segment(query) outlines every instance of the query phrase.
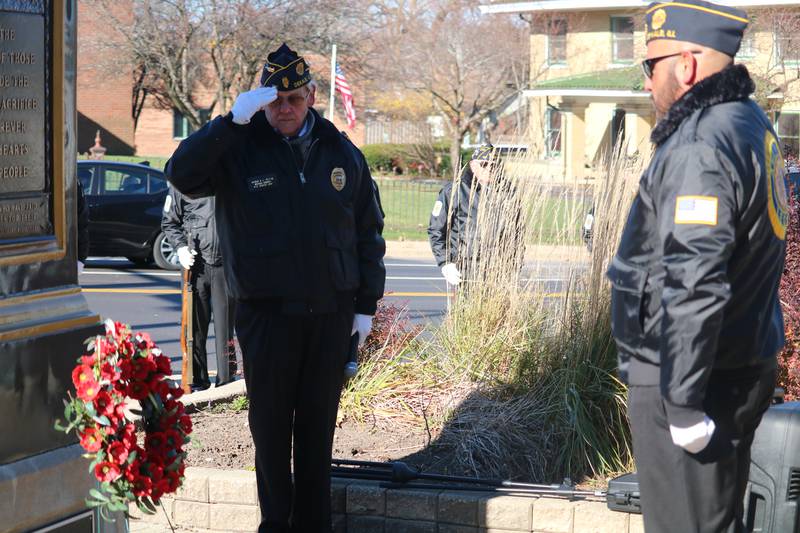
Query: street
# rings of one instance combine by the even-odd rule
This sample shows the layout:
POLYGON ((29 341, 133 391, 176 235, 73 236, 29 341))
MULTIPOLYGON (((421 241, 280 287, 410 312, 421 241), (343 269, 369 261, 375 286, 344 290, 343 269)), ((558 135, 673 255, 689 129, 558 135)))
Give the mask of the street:
MULTIPOLYGON (((162 270, 155 267, 139 268, 123 258, 89 258, 79 281, 91 310, 100 315, 102 319, 110 318, 130 325, 133 331, 143 331, 149 333, 165 354, 172 359, 174 373, 180 372, 180 332, 179 327, 181 315, 180 272, 162 270)), ((387 300, 408 308, 408 317, 414 324, 438 323, 446 309, 445 282, 433 261, 386 258, 387 272, 387 300)), ((209 355, 214 353, 213 320, 207 345, 209 355)), ((214 357, 209 357, 209 369, 215 369, 214 357)))
MULTIPOLYGON (((162 270, 155 267, 139 268, 123 258, 89 258, 79 281, 91 310, 104 319, 108 318, 130 325, 133 331, 147 332, 172 361, 174 373, 179 373, 181 360, 179 327, 181 315, 180 272, 162 270)), ((410 322, 421 325, 437 325, 447 311, 446 284, 433 260, 398 258, 387 257, 386 301, 405 308, 410 322)), ((553 296, 558 296, 564 285, 566 262, 539 263, 533 270, 529 266, 523 270, 523 279, 534 280, 537 288, 553 296)), ((207 343, 207 353, 215 354, 213 320, 207 343)), ((212 355, 208 359, 209 371, 217 369, 212 355)))

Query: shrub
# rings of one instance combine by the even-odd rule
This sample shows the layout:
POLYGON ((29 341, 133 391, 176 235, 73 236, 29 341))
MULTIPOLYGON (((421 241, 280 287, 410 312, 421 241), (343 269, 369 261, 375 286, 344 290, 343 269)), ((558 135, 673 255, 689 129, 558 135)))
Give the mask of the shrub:
MULTIPOLYGON (((383 174, 426 175, 432 177, 450 177, 452 173, 452 167, 449 154, 449 144, 444 142, 438 142, 433 144, 423 143, 417 145, 411 144, 370 144, 360 147, 370 169, 373 174, 383 174)), ((461 149, 461 166, 468 160, 472 153, 471 149, 461 149)))
POLYGON ((785 330, 785 346, 778 358, 779 366, 777 385, 785 390, 785 400, 790 401, 800 400, 800 201, 796 194, 792 194, 792 199, 790 205, 790 219, 786 237, 786 255, 785 266, 780 286, 780 299, 784 316, 785 330))

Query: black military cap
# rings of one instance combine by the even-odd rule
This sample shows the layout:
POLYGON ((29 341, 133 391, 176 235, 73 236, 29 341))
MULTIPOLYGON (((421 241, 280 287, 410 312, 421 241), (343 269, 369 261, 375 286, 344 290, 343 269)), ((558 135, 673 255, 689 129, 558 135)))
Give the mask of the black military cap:
POLYGON ((681 1, 655 2, 649 5, 646 14, 646 41, 665 39, 690 42, 714 49, 733 57, 738 52, 744 31, 748 24, 747 14, 741 10, 700 0, 679 0, 681 1))
POLYGON ((294 51, 289 48, 285 42, 278 49, 268 55, 267 62, 263 68, 261 79, 261 85, 264 87, 272 86, 281 91, 288 91, 296 89, 305 85, 311 81, 311 77, 309 68, 305 60, 294 51))
POLYGON ((485 143, 476 148, 471 156, 471 160, 482 161, 491 161, 494 148, 492 144, 488 143, 485 143))

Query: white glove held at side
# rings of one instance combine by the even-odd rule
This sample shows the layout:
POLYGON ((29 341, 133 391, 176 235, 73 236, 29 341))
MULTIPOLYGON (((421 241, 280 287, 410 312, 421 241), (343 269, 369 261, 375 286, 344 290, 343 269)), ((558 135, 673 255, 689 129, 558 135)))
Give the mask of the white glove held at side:
POLYGON ((362 345, 372 329, 372 325, 373 317, 368 315, 359 314, 355 314, 354 317, 351 335, 355 334, 357 332, 359 336, 359 346, 362 345))
POLYGON ((687 428, 679 428, 670 424, 670 433, 674 444, 685 449, 687 451, 694 454, 698 453, 707 447, 715 430, 715 422, 706 415, 704 421, 687 428))
POLYGON ((258 111, 265 108, 266 106, 277 98, 277 89, 274 87, 262 87, 239 94, 235 101, 231 110, 233 117, 233 122, 237 124, 242 125, 249 123, 253 115, 258 111))
POLYGON ((454 263, 448 263, 441 267, 441 271, 443 276, 450 285, 456 286, 460 284, 462 280, 462 276, 458 269, 454 263))
POLYGON ((190 251, 188 246, 183 246, 178 248, 177 252, 179 261, 181 265, 184 269, 188 270, 194 265, 195 259, 196 251, 190 251))

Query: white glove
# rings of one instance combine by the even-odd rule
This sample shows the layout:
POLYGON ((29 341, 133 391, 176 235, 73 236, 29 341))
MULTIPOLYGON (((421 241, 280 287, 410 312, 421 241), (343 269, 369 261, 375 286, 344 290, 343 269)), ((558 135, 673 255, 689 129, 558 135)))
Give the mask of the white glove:
POLYGON ((193 250, 189 250, 188 246, 183 246, 178 248, 177 252, 179 261, 181 265, 184 269, 189 270, 193 265, 195 261, 195 256, 197 252, 193 250))
POLYGON ((703 421, 687 428, 679 428, 670 424, 670 433, 674 444, 685 449, 687 451, 694 454, 698 453, 707 447, 715 430, 715 422, 706 415, 703 421))
POLYGON ((359 314, 355 314, 354 317, 351 335, 358 333, 359 337, 359 346, 362 345, 372 329, 372 325, 373 317, 368 315, 359 314))
POLYGON ((274 87, 261 87, 256 89, 239 94, 235 101, 231 110, 233 117, 233 122, 241 125, 248 124, 253 115, 258 111, 265 108, 266 106, 277 98, 277 89, 274 87))
POLYGON ((456 286, 460 284, 462 280, 462 276, 458 269, 454 263, 446 263, 441 269, 442 274, 448 283, 452 285, 456 286))
POLYGON ((84 269, 84 263, 80 261, 77 261, 77 271, 78 275, 81 275, 84 269))

